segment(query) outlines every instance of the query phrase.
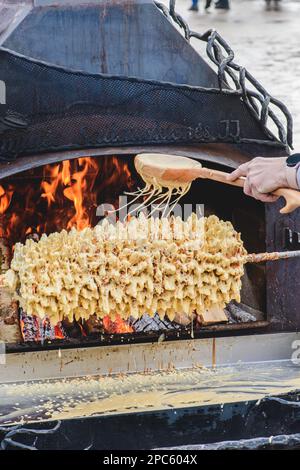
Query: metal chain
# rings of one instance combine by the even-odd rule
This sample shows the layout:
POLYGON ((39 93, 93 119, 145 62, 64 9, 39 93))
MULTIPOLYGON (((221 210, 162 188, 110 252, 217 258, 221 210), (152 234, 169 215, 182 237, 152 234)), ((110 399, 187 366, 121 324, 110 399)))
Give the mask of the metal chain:
POLYGON ((255 119, 259 121, 263 129, 271 139, 274 139, 274 135, 268 127, 268 118, 274 123, 278 131, 278 139, 285 145, 289 145, 292 149, 293 137, 293 119, 287 107, 279 100, 271 96, 259 82, 243 67, 234 62, 234 52, 227 43, 216 30, 210 29, 202 34, 190 30, 188 23, 175 11, 176 0, 169 0, 169 8, 155 0, 155 4, 170 21, 174 21, 183 30, 186 40, 190 42, 192 37, 207 43, 206 49, 207 55, 217 68, 219 88, 220 92, 225 87, 230 89, 228 79, 230 79, 234 85, 235 89, 231 91, 240 96, 255 119), (286 125, 283 125, 280 119, 275 112, 271 109, 271 105, 280 110, 286 121, 286 125), (248 88, 251 84, 251 89, 248 88))

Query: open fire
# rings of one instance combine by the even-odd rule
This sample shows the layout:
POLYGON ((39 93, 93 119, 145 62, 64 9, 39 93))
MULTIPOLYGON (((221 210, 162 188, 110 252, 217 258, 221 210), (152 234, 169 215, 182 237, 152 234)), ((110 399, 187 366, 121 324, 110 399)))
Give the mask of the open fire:
POLYGON ((119 194, 134 187, 134 181, 126 161, 117 157, 104 157, 100 159, 87 157, 70 160, 66 160, 60 163, 46 165, 11 178, 0 186, 0 237, 6 239, 12 249, 15 242, 24 242, 28 236, 36 237, 65 229, 69 230, 75 226, 78 230, 97 225, 96 209, 99 204, 106 202, 117 206, 119 194))
MULTIPOLYGON (((101 216, 97 215, 97 208, 103 204, 113 205, 117 210, 119 203, 119 196, 125 192, 135 191, 140 182, 132 163, 134 159, 126 157, 86 157, 46 165, 28 170, 6 178, 1 181, 0 192, 0 241, 1 269, 2 273, 9 269, 16 242, 24 243, 28 238, 38 241, 43 233, 48 234, 73 229, 82 230, 87 227, 93 227, 100 222, 101 216)), ((136 320, 131 316, 127 321, 116 315, 114 319, 107 316, 101 319, 95 314, 91 314, 89 318, 64 318, 56 324, 52 324, 47 317, 42 319, 37 315, 30 316, 16 306, 12 307, 11 298, 7 298, 4 309, 8 313, 3 322, 7 325, 17 325, 19 333, 6 342, 16 343, 22 339, 26 342, 50 340, 81 339, 109 340, 116 334, 128 334, 126 341, 134 341, 135 335, 157 332, 178 332, 178 328, 194 331, 202 328, 202 322, 196 317, 192 326, 189 321, 185 327, 181 320, 181 326, 175 322, 146 316, 136 320)), ((243 321, 256 321, 256 315, 261 319, 260 309, 254 314, 245 312, 236 305, 232 305, 233 315, 230 304, 226 310, 226 314, 229 319, 233 318, 233 323, 243 321), (246 320, 239 320, 245 316, 246 320)), ((215 196, 208 192, 219 188, 211 188, 206 185, 207 200, 211 202, 215 196)), ((215 207, 208 204, 208 213, 215 213, 215 207)), ((222 218, 228 218, 228 213, 217 213, 222 218)), ((195 195, 191 194, 191 202, 195 195)))
MULTIPOLYGON (((118 157, 104 157, 99 159, 91 157, 85 157, 53 164, 48 164, 41 168, 33 169, 8 179, 0 184, 0 231, 1 245, 6 248, 7 264, 10 263, 15 243, 24 241, 29 237, 38 240, 43 233, 48 234, 65 229, 69 230, 73 227, 81 230, 87 227, 93 227, 100 221, 95 212, 100 203, 108 203, 118 207, 118 196, 124 192, 132 190, 135 186, 135 181, 129 168, 128 161, 118 157)), ((41 320, 36 316, 27 316, 26 312, 20 311, 20 325, 22 337, 25 341, 40 341, 46 339, 63 339, 67 336, 74 337, 83 337, 93 333, 130 333, 134 331, 133 327, 119 317, 112 321, 107 317, 101 321, 93 314, 88 321, 64 321, 52 326, 47 318, 41 320)))

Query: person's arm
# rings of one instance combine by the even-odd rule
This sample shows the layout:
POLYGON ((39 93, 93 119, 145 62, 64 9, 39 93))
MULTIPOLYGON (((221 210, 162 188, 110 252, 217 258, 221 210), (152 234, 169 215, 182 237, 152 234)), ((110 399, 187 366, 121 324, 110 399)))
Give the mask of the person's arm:
POLYGON ((244 189, 245 194, 246 194, 264 202, 273 202, 279 198, 271 194, 274 191, 279 188, 285 188, 300 189, 300 154, 296 154, 290 157, 274 158, 268 158, 258 157, 246 163, 241 165, 227 177, 228 181, 233 181, 241 176, 246 177, 244 189))

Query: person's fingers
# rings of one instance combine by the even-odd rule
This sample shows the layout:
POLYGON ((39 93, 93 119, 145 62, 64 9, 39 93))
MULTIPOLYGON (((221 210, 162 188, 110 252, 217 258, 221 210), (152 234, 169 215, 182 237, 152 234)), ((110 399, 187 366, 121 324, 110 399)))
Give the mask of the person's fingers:
POLYGON ((244 193, 247 195, 252 197, 252 189, 248 179, 245 180, 244 189, 244 193))
POLYGON ((247 173, 249 165, 252 162, 248 162, 241 165, 235 170, 231 173, 227 175, 226 179, 229 181, 233 181, 242 176, 247 176, 247 173))

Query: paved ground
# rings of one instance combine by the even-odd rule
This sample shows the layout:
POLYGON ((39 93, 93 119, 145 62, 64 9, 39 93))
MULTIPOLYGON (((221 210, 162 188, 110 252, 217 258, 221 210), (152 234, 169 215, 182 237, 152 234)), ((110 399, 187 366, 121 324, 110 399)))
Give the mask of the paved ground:
POLYGON ((189 12, 190 0, 177 0, 177 11, 189 22, 191 29, 201 32, 214 27, 234 49, 236 57, 236 62, 247 67, 250 72, 255 76, 270 93, 284 102, 293 114, 295 131, 294 136, 295 149, 300 152, 300 21, 300 0, 281 0, 280 11, 266 11, 265 0, 231 0, 231 8, 229 12, 211 9, 210 13, 204 13, 204 0, 200 0, 200 13, 189 12))

